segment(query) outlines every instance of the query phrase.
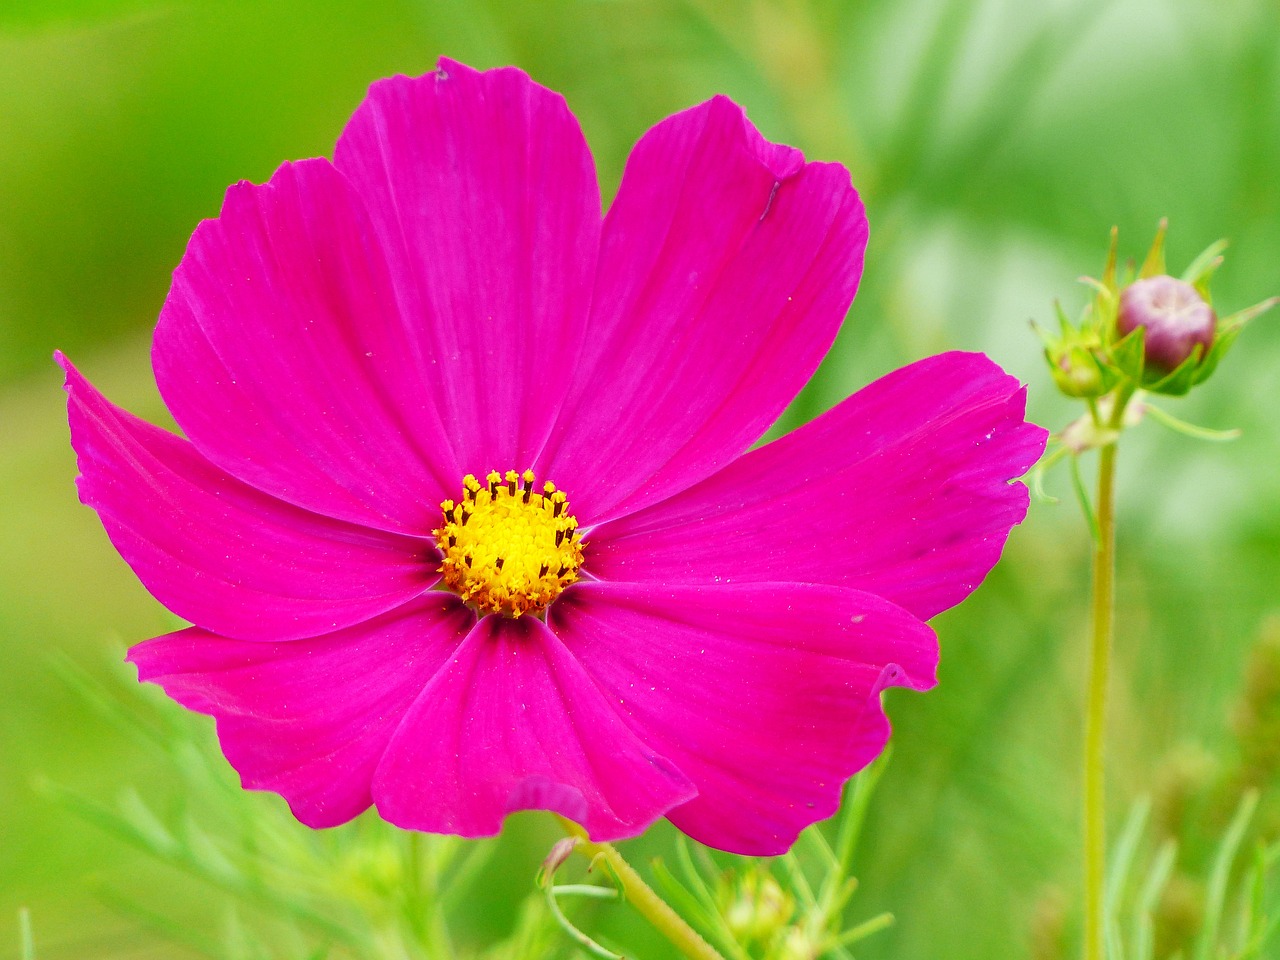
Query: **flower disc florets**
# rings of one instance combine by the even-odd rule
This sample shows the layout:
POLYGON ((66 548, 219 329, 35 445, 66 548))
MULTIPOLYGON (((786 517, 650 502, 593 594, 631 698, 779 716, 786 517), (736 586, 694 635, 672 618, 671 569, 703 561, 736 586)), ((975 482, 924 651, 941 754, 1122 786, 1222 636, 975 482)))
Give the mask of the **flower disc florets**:
POLYGON ((527 613, 539 613, 570 584, 577 580, 583 554, 577 519, 568 511, 567 496, 548 481, 539 493, 534 492, 534 472, 508 470, 504 476, 495 471, 488 474, 484 486, 470 473, 463 478, 464 493, 461 501, 443 500, 444 524, 433 532, 444 558, 440 571, 446 586, 483 612, 518 618, 527 613))

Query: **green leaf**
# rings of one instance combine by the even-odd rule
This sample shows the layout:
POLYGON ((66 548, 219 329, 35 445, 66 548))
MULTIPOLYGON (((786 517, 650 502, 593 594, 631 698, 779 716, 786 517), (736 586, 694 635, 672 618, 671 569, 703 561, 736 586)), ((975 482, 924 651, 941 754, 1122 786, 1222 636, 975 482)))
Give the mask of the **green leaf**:
POLYGON ((884 912, 861 923, 841 933, 832 943, 832 947, 843 947, 859 941, 892 925, 895 919, 892 913, 884 912))
POLYGON ((109 890, 102 889, 96 892, 98 899, 107 907, 116 913, 131 920, 135 924, 154 933, 173 944, 186 947, 214 960, 221 960, 226 954, 218 942, 202 934, 190 924, 177 921, 153 910, 138 902, 109 890))
POLYGON ((1225 904, 1227 890, 1234 861, 1248 825, 1256 809, 1259 797, 1256 790, 1250 790, 1243 796, 1235 814, 1216 852, 1207 887, 1202 929, 1196 945, 1195 960, 1214 960, 1225 904))
POLYGON ((871 799, 880 780, 892 757, 892 746, 888 746, 875 761, 849 781, 845 789, 845 797, 841 809, 836 848, 841 877, 852 874, 852 862, 856 852, 871 799))
POLYGON ((675 901, 672 905, 684 916, 697 926, 705 936, 714 925, 712 918, 716 911, 710 910, 674 876, 661 858, 655 858, 650 864, 656 883, 668 901, 675 901))
POLYGON ((1104 897, 1104 922, 1108 947, 1108 960, 1125 960, 1119 925, 1120 905, 1135 855, 1150 812, 1151 803, 1149 797, 1143 797, 1134 803, 1121 834, 1114 847, 1107 873, 1104 897))
POLYGON ((1132 960, 1154 960, 1155 940, 1155 912, 1175 864, 1177 849, 1176 841, 1170 838, 1161 845, 1141 889, 1136 906, 1132 939, 1132 960))
POLYGON ((1097 517, 1080 471, 1078 456, 1072 456, 1070 461, 1073 489, 1077 496, 1086 520, 1093 543, 1098 543, 1101 535, 1097 517))
POLYGON ((686 881, 696 897, 703 905, 709 916, 713 919, 721 946, 737 960, 751 960, 733 936, 726 923, 704 878, 694 862, 691 851, 691 842, 681 834, 676 841, 676 854, 686 881))
POLYGON ((1199 426, 1182 420, 1152 404, 1148 403, 1143 405, 1145 413, 1164 426, 1179 433, 1196 439, 1213 442, 1226 442, 1234 440, 1243 435, 1240 429, 1218 430, 1199 426))
POLYGON ((559 907, 554 884, 549 881, 544 885, 545 901, 549 911, 563 932, 582 949, 591 955, 606 960, 626 960, 623 956, 604 947, 568 920, 559 907))
POLYGON ((817 909, 818 900, 793 850, 791 850, 782 855, 781 859, 786 870, 793 889, 808 912, 817 909))

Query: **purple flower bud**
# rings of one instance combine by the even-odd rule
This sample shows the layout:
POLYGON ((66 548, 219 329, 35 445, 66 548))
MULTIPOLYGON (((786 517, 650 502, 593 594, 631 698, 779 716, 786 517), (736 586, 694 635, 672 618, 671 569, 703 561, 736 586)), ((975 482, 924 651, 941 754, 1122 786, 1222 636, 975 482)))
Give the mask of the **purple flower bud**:
POLYGON ((1215 313, 1192 285, 1166 275, 1162 275, 1136 281, 1121 292, 1117 324, 1119 334, 1124 337, 1140 326, 1145 328, 1145 360, 1148 366, 1167 372, 1172 371, 1190 356, 1197 345, 1203 346, 1202 358, 1212 346, 1217 320, 1215 313))

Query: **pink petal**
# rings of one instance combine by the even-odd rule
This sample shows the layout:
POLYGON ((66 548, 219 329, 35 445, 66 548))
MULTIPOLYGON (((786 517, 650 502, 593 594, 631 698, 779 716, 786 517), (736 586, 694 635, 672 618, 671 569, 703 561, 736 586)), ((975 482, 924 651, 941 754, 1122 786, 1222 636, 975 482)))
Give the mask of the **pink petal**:
POLYGON ((562 97, 534 83, 514 67, 481 72, 444 59, 437 72, 415 79, 396 77, 376 83, 343 132, 336 149, 335 163, 360 191, 373 218, 376 240, 387 253, 404 315, 416 324, 426 397, 442 418, 461 468, 475 474, 530 466, 543 444, 579 354, 589 303, 600 228, 600 203, 593 162, 580 129, 562 97))
POLYGON ((189 443, 140 420, 109 403, 60 355, 65 370, 72 441, 82 475, 77 481, 82 502, 96 509, 113 544, 150 592, 174 613, 208 630, 244 640, 289 640, 321 634, 365 620, 405 602, 437 581, 438 553, 426 541, 368 529, 320 516, 282 502, 240 482, 206 461, 189 443))
POLYGON ((698 841, 739 854, 772 855, 784 852, 805 826, 831 815, 838 806, 843 782, 878 755, 889 735, 878 694, 886 684, 925 689, 935 682, 937 647, 933 632, 906 612, 875 596, 842 588, 796 584, 685 586, 583 582, 571 588, 550 610, 550 624, 640 739, 677 765, 696 784, 698 796, 668 815, 675 825, 698 841))
POLYGON ((959 602, 978 585, 998 559, 1010 529, 1024 518, 1029 497, 1024 486, 1007 482, 1024 474, 1043 452, 1047 432, 1024 421, 1025 389, 982 354, 949 353, 915 363, 875 382, 803 428, 745 456, 715 476, 668 501, 601 527, 591 535, 586 558, 591 573, 603 579, 709 583, 787 580, 844 585, 877 594, 926 619, 959 602))
POLYGON ((438 501, 454 494, 460 474, 448 440, 427 395, 424 361, 415 352, 417 317, 402 317, 374 232, 358 198, 341 175, 324 159, 283 165, 265 186, 243 182, 228 189, 220 216, 199 225, 179 266, 155 334, 153 358, 159 388, 176 420, 203 455, 236 477, 270 494, 326 515, 399 532, 429 532, 439 520, 438 501))
POLYGON ((549 809, 577 821, 598 841, 634 836, 674 806, 692 797, 695 791, 679 770, 632 734, 558 639, 537 619, 483 618, 450 662, 423 691, 393 739, 375 777, 373 792, 380 815, 402 828, 475 837, 497 834, 506 814, 521 809, 549 809))
POLYGON ((406 710, 474 624, 474 616, 451 596, 435 591, 381 618, 323 637, 280 643, 235 641, 193 628, 142 643, 131 650, 128 659, 138 667, 139 679, 159 684, 171 698, 191 709, 214 716, 223 752, 249 789, 272 790, 284 796, 298 820, 315 828, 345 823, 371 805, 370 786, 375 769, 406 710))
POLYGON ((538 469, 567 492, 578 516, 586 523, 635 510, 687 487, 728 463, 760 437, 804 384, 829 347, 858 286, 868 234, 863 207, 845 169, 837 164, 804 163, 799 151, 765 142, 734 103, 720 97, 663 121, 640 140, 629 159, 618 195, 606 218, 588 340, 582 362, 565 370, 574 383, 538 469))

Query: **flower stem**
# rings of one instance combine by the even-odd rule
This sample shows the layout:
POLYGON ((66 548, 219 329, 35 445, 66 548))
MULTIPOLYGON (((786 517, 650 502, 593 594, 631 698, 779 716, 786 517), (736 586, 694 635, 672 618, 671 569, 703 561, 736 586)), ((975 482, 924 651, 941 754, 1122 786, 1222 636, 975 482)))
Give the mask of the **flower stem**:
POLYGON ((576 849, 590 860, 600 859, 605 862, 620 885, 624 897, 641 915, 689 960, 723 960, 725 959, 660 897, 648 885, 611 844, 592 842, 581 826, 566 818, 556 815, 567 833, 578 840, 576 849))
MULTIPOLYGON (((1115 499, 1114 490, 1117 441, 1113 439, 1100 449, 1092 578, 1092 628, 1084 758, 1085 933, 1084 960, 1105 960, 1104 906, 1106 851, 1105 814, 1105 771, 1106 709, 1114 626, 1115 548, 1115 499)), ((1122 426, 1125 409, 1133 393, 1132 388, 1122 388, 1116 397, 1108 426, 1117 438, 1122 426)))

